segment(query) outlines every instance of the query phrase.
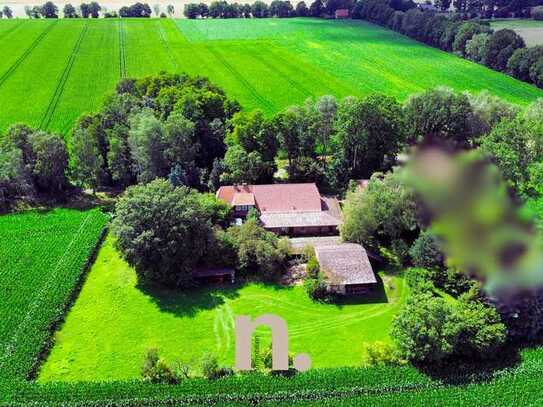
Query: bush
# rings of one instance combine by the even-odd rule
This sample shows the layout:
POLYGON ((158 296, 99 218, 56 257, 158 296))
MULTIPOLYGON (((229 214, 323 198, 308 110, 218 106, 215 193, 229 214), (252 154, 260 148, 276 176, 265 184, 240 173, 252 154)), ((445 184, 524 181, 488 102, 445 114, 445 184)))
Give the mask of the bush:
POLYGON ((373 367, 396 366, 404 365, 408 362, 400 356, 396 347, 392 344, 380 341, 364 344, 363 349, 363 354, 362 367, 373 367))
POLYGON ((429 231, 423 231, 415 241, 409 250, 409 254, 412 262, 415 267, 430 269, 443 269, 445 257, 441 250, 438 242, 435 236, 429 231))
POLYGON ((320 266, 318 262, 316 257, 314 255, 309 258, 306 268, 307 274, 307 275, 312 278, 317 278, 318 275, 320 271, 320 266))
POLYGON ((491 35, 487 33, 475 34, 471 39, 467 41, 465 49, 465 54, 467 58, 473 61, 478 63, 482 63, 485 59, 488 48, 488 42, 491 35))
POLYGON ((328 292, 324 274, 320 270, 314 278, 308 274, 304 281, 304 287, 309 297, 316 301, 322 300, 324 301, 329 299, 329 294, 328 292))
POLYGON ((174 384, 178 383, 178 378, 172 370, 163 359, 159 358, 158 350, 153 348, 154 349, 148 349, 146 353, 141 373, 143 380, 153 383, 174 384))
POLYGON ((204 377, 210 380, 215 380, 224 377, 228 376, 233 375, 234 371, 230 368, 222 367, 219 366, 217 357, 210 354, 206 354, 203 358, 201 363, 202 373, 204 377))
POLYGON ((543 21, 543 6, 537 6, 532 9, 532 18, 535 20, 543 21))

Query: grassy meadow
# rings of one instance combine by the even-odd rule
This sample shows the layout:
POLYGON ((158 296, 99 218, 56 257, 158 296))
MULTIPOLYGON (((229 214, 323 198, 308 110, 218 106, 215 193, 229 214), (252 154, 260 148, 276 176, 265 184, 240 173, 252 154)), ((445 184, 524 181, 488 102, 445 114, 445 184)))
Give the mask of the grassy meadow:
POLYGON ((295 19, 213 20, 132 19, 68 20, 0 20, 0 48, 4 51, 0 64, 0 132, 15 122, 24 122, 37 127, 66 134, 80 114, 97 110, 106 94, 112 92, 117 81, 124 76, 139 77, 164 71, 206 75, 249 110, 259 108, 269 114, 312 97, 330 94, 340 97, 381 92, 403 99, 415 92, 440 85, 475 92, 486 89, 510 101, 524 105, 543 95, 543 91, 481 66, 416 42, 393 32, 361 21, 337 21, 299 18, 295 19))
MULTIPOLYGON (((253 283, 240 286, 202 289, 188 293, 140 287, 135 272, 121 259, 110 236, 101 249, 78 299, 69 313, 63 326, 55 335, 55 344, 39 375, 38 381, 94 381, 138 378, 146 349, 156 347, 167 361, 181 360, 197 368, 204 353, 215 353, 223 364, 234 365, 234 315, 256 316, 270 312, 280 315, 287 321, 289 329, 289 346, 291 353, 307 352, 311 355, 314 367, 361 366, 364 342, 391 340, 388 335, 392 319, 408 295, 402 277, 383 276, 384 283, 380 291, 372 297, 356 300, 364 302, 333 305, 312 302, 302 286, 286 287, 253 283)), ((269 343, 269 330, 263 328, 258 331, 263 344, 269 343)))

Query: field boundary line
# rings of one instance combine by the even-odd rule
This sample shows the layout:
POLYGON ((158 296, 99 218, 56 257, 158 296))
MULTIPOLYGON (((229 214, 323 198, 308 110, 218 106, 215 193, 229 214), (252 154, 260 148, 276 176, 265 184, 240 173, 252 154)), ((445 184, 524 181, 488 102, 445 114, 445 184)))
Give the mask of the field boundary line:
POLYGON ((179 66, 176 59, 173 56, 173 54, 166 37, 164 29, 162 25, 163 20, 159 20, 155 23, 158 25, 159 29, 158 28, 160 38, 163 45, 166 50, 166 51, 175 71, 177 72, 179 70, 179 66))
POLYGON ((45 114, 41 122, 39 127, 44 130, 48 128, 59 101, 64 91, 65 85, 79 52, 81 44, 88 30, 89 23, 86 21, 76 42, 68 60, 67 64, 64 69, 60 79, 57 84, 55 91, 50 101, 45 114))
POLYGON ((59 20, 55 20, 55 21, 49 24, 23 53, 12 65, 9 69, 0 76, 0 88, 5 82, 11 75, 25 60, 39 44, 48 33, 57 25, 59 20))
POLYGON ((124 25, 122 19, 120 19, 119 22, 119 60, 120 78, 125 78, 126 76, 126 65, 125 42, 125 38, 124 25))
POLYGON ((228 71, 247 89, 256 100, 266 107, 270 111, 275 111, 275 106, 261 95, 258 92, 243 76, 240 72, 236 69, 213 47, 208 44, 205 44, 206 47, 215 58, 222 64, 223 64, 228 71))
POLYGON ((30 305, 25 317, 17 327, 14 333, 9 341, 5 342, 5 346, 1 356, 0 354, 0 369, 3 368, 5 363, 9 356, 16 352, 18 339, 22 331, 31 319, 39 306, 42 298, 44 298, 44 294, 55 279, 61 264, 65 259, 74 243, 79 237, 82 231, 93 213, 90 212, 81 223, 78 229, 70 241, 63 254, 57 262, 53 270, 37 294, 38 294, 30 305))
POLYGON ((12 27, 7 30, 2 34, 0 36, 0 40, 7 36, 18 29, 19 28, 24 25, 25 22, 29 20, 19 20, 19 22, 12 27))

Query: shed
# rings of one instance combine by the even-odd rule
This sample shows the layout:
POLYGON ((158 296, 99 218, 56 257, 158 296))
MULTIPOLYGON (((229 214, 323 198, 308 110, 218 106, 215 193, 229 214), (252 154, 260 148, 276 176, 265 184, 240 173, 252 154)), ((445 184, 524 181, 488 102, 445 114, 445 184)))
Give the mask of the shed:
POLYGON ((233 268, 221 268, 205 267, 201 267, 194 270, 193 277, 197 280, 208 283, 222 283, 229 282, 233 284, 235 281, 235 272, 233 268))
POLYGON ((315 253, 321 269, 328 279, 328 291, 344 294, 362 294, 367 292, 378 283, 365 250, 360 244, 346 243, 341 244, 320 246, 315 247, 315 253))

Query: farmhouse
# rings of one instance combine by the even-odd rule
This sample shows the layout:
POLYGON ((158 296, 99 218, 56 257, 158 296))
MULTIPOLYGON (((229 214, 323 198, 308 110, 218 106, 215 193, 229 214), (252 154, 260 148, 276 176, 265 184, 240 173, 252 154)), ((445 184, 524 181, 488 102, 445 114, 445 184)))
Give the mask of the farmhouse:
POLYGON ((347 9, 337 9, 335 12, 335 18, 338 19, 344 19, 349 18, 349 10, 347 9))
POLYGON ((341 213, 338 201, 334 198, 322 197, 315 183, 301 183, 297 184, 242 185, 222 186, 216 193, 218 198, 232 205, 237 223, 243 221, 251 209, 256 210, 264 228, 278 234, 289 235, 312 235, 312 236, 337 234, 337 229, 341 222, 341 213))
POLYGON ((315 248, 315 253, 321 269, 328 279, 328 287, 329 291, 341 294, 362 294, 368 292, 377 282, 366 252, 364 248, 359 244, 347 243, 342 244, 317 246, 315 248))

